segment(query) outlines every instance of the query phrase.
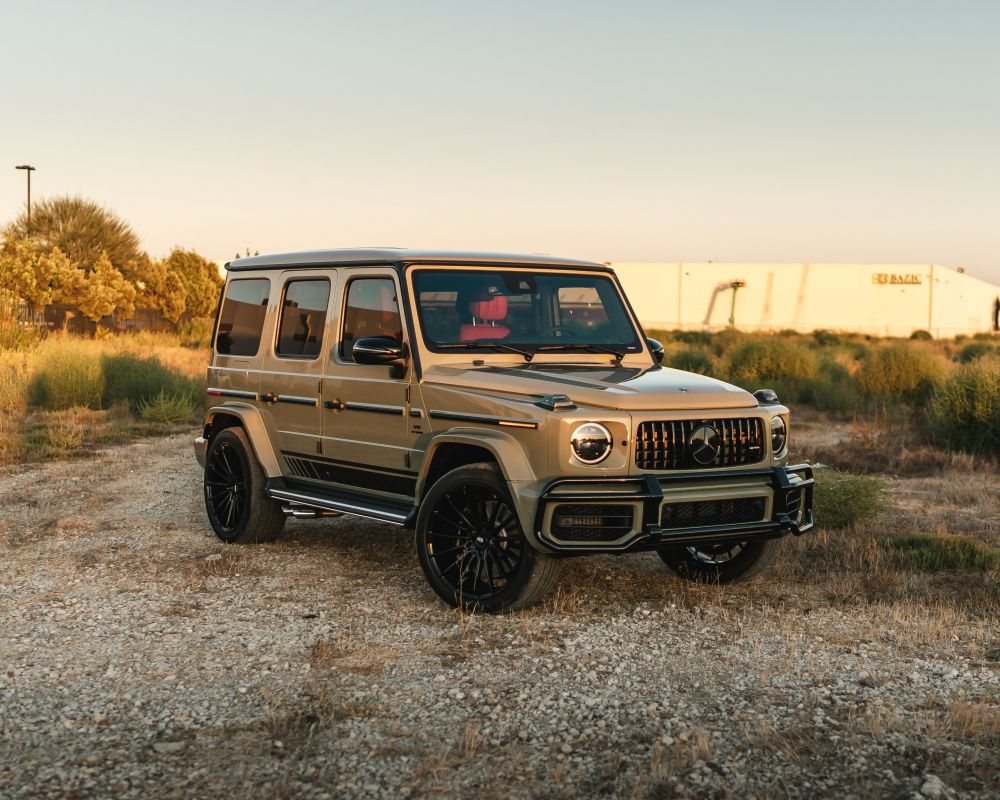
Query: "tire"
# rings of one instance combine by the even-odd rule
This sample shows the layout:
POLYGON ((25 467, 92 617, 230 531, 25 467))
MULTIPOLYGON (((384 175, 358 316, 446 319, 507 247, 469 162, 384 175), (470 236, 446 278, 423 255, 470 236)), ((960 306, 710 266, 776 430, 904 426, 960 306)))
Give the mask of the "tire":
POLYGON ((538 602, 556 582, 561 565, 558 559, 535 550, 524 536, 507 486, 496 464, 481 463, 456 468, 443 476, 426 492, 417 517, 415 540, 419 562, 430 585, 445 602, 454 607, 491 612, 520 609, 538 602))
POLYGON ((774 562, 781 545, 782 539, 757 540, 713 545, 709 544, 692 547, 681 547, 663 548, 657 551, 661 558, 672 571, 687 579, 704 583, 724 584, 753 579, 774 562), (739 548, 735 553, 733 548, 739 548))
POLYGON ((243 429, 234 427, 225 429, 213 437, 207 451, 204 475, 204 489, 206 509, 210 523, 218 538, 229 544, 253 544, 271 541, 278 537, 285 525, 285 517, 279 504, 268 497, 265 490, 265 476, 243 429))

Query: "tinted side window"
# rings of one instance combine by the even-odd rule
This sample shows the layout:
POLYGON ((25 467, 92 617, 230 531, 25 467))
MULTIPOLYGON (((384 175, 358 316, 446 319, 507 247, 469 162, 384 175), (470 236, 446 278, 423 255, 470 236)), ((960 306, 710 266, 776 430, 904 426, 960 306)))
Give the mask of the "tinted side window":
POLYGON ((330 290, 330 283, 327 279, 292 280, 286 284, 280 318, 276 348, 276 355, 288 357, 307 357, 314 358, 319 355, 325 326, 330 290))
POLYGON ((354 341, 361 338, 377 336, 386 336, 402 343, 402 328, 394 281, 388 278, 360 278, 351 281, 348 288, 340 347, 340 354, 343 359, 350 360, 354 341))
POLYGON ((238 279, 229 282, 220 315, 218 333, 216 339, 216 352, 220 354, 239 356, 254 356, 258 351, 269 298, 270 283, 269 279, 238 279))

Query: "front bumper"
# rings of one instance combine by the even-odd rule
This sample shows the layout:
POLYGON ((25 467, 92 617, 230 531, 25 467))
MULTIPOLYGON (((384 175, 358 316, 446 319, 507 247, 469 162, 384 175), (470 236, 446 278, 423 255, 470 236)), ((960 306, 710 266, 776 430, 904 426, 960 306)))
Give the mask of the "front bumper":
POLYGON ((203 436, 199 436, 194 441, 194 449, 196 458, 200 466, 204 469, 206 464, 206 459, 208 444, 208 440, 203 436))
POLYGON ((678 475, 648 474, 628 478, 558 479, 548 484, 539 498, 534 528, 541 544, 548 549, 560 553, 611 552, 616 553, 658 549, 667 546, 688 546, 698 543, 715 543, 775 538, 788 534, 801 535, 813 527, 813 470, 808 464, 734 471, 711 471, 678 475), (587 508, 614 506, 635 509, 632 529, 613 539, 566 541, 553 532, 554 510, 561 504, 571 504, 585 514, 587 508), (763 500, 765 511, 757 521, 701 524, 689 527, 662 527, 666 507, 674 504, 739 500, 745 498, 763 500))

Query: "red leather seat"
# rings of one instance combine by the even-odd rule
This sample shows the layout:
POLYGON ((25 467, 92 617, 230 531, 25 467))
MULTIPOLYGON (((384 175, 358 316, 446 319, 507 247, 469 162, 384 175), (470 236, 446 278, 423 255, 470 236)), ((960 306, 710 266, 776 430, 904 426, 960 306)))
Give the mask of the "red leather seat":
POLYGON ((481 339, 504 339, 510 334, 510 330, 507 326, 495 324, 506 319, 508 307, 506 296, 499 295, 488 299, 475 301, 469 303, 469 310, 473 318, 473 324, 463 324, 460 329, 460 342, 473 341, 481 339))

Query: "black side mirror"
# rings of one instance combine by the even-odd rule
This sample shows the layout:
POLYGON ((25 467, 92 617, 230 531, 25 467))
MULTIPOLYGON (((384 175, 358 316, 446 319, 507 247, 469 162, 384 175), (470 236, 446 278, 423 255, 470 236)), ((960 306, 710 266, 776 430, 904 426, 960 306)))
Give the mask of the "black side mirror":
POLYGON ((646 341, 649 348, 654 358, 658 364, 662 364, 664 357, 664 346, 658 341, 651 338, 647 338, 646 341))
POLYGON ((389 337, 376 336, 362 338, 355 341, 352 350, 352 356, 354 361, 359 364, 376 365, 397 365, 402 364, 406 357, 404 345, 389 337))

